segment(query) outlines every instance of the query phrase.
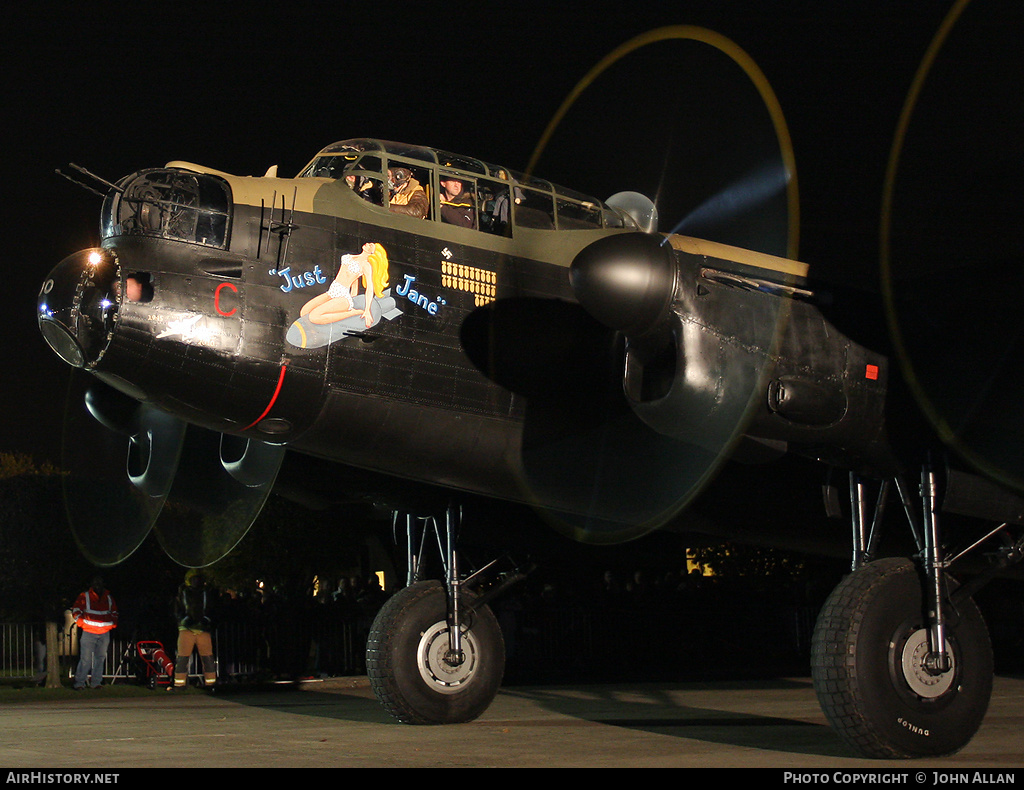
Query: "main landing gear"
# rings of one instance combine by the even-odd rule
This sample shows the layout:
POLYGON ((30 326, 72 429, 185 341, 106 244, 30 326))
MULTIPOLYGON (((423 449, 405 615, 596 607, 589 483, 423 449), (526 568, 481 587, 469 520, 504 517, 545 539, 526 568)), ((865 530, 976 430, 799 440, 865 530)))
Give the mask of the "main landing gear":
POLYGON ((383 707, 398 720, 412 724, 445 724, 471 721, 485 712, 498 692, 504 672, 505 648, 501 630, 487 601, 521 577, 513 573, 483 594, 477 591, 494 563, 465 579, 460 576, 456 543, 460 512, 451 507, 444 516, 443 531, 436 518, 405 517, 408 565, 408 585, 389 599, 373 622, 367 646, 367 668, 371 686, 383 707), (444 582, 418 579, 428 538, 435 538, 444 564, 444 582))
MULTIPOLYGON (((993 656, 986 624, 970 595, 983 580, 961 587, 946 573, 949 566, 984 542, 980 541, 951 559, 945 556, 939 525, 936 475, 927 467, 922 473, 920 495, 923 522, 917 517, 902 481, 895 481, 919 550, 913 559, 874 559, 877 531, 890 483, 880 485, 873 526, 868 531, 864 505, 864 482, 851 475, 854 535, 853 571, 837 586, 820 613, 812 639, 812 678, 819 701, 828 721, 846 743, 865 756, 879 758, 912 758, 945 755, 958 751, 971 740, 983 720, 992 692, 993 656)), ((988 574, 1021 560, 1024 538, 1011 539, 1008 524, 1003 523, 982 540, 1000 535, 1005 539, 988 574)))

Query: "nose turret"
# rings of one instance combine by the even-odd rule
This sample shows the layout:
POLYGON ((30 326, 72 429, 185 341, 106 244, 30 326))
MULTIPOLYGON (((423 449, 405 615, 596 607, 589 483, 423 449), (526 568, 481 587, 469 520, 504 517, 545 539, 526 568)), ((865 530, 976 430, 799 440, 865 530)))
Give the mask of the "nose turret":
POLYGON ((90 248, 70 255, 55 267, 43 284, 38 297, 37 314, 41 333, 48 344, 69 365, 80 368, 90 368, 99 360, 108 343, 117 312, 119 283, 118 266, 113 254, 108 249, 90 248))

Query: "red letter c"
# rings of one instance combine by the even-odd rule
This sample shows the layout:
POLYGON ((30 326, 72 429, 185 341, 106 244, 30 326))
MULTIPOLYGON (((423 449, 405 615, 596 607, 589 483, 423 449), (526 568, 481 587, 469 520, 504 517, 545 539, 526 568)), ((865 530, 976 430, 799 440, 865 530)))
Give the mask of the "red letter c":
POLYGON ((231 283, 224 282, 218 285, 215 291, 215 297, 214 301, 215 305, 215 309, 217 313, 223 316, 229 317, 237 312, 237 308, 233 308, 229 311, 222 310, 220 306, 220 300, 221 290, 227 287, 237 293, 238 288, 231 283))

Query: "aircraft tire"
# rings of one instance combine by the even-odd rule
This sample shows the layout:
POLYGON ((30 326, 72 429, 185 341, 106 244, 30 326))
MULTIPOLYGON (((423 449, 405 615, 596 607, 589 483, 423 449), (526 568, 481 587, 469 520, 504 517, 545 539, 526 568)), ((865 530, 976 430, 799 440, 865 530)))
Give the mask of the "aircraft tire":
POLYGON ((467 659, 458 667, 442 660, 448 646, 445 590, 439 581, 426 581, 411 585, 392 596, 381 609, 372 626, 367 645, 367 669, 372 689, 381 705, 398 720, 410 724, 446 724, 467 722, 475 719, 487 709, 497 693, 504 673, 505 649, 500 626, 489 607, 483 606, 473 612, 463 603, 463 650, 467 659))
POLYGON ((991 694, 994 669, 991 644, 985 623, 973 600, 967 597, 947 610, 946 633, 952 659, 952 669, 939 675, 926 673, 918 658, 928 647, 922 600, 922 578, 911 560, 892 558, 875 561, 850 574, 836 587, 820 613, 812 638, 811 661, 814 687, 826 718, 844 741, 865 756, 876 758, 915 758, 948 755, 961 749, 971 740, 983 720, 991 694))

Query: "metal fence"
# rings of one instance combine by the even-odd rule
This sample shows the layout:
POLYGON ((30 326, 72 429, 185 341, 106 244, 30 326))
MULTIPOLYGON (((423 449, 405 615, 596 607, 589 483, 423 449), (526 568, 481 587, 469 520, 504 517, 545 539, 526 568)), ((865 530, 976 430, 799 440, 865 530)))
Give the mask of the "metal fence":
POLYGON ((45 672, 45 636, 42 624, 34 625, 0 623, 0 678, 30 678, 45 672))
MULTIPOLYGON (((701 677, 710 672, 749 671, 751 644, 757 644, 758 664, 764 671, 798 671, 809 658, 809 640, 814 611, 811 607, 746 598, 743 606, 723 606, 702 600, 683 605, 616 605, 598 601, 568 603, 541 601, 519 605, 514 597, 494 608, 505 637, 507 652, 506 677, 509 681, 540 682, 573 679, 597 682, 621 679, 626 664, 649 679, 701 677)), ((293 617, 241 618, 220 624, 212 634, 218 673, 222 681, 365 675, 365 645, 371 619, 364 614, 342 614, 325 612, 293 617)), ((43 670, 45 654, 43 625, 0 624, 0 676, 11 679, 38 677, 43 670)), ((153 671, 140 656, 139 645, 124 628, 113 631, 104 672, 107 681, 146 681, 153 671)), ((63 679, 71 678, 77 662, 77 635, 62 632, 57 645, 63 679)), ((159 644, 174 659, 176 632, 172 631, 159 644)), ((190 675, 201 676, 198 656, 193 656, 190 675)))
MULTIPOLYGON (((219 677, 228 680, 257 679, 264 676, 335 676, 359 674, 365 671, 364 640, 360 639, 356 623, 333 623, 329 628, 293 628, 286 624, 275 624, 257 628, 247 623, 230 623, 216 629, 213 634, 214 653, 219 677)), ((0 678, 8 680, 41 680, 46 675, 46 626, 42 624, 0 623, 0 678)), ((152 647, 162 647, 173 661, 176 645, 156 640, 133 640, 115 630, 111 635, 104 670, 105 681, 146 681, 159 671, 152 660, 152 647)), ((56 643, 62 680, 73 677, 78 657, 78 633, 58 630, 56 643)), ((189 670, 190 676, 199 677, 202 673, 199 657, 193 653, 189 670)))

